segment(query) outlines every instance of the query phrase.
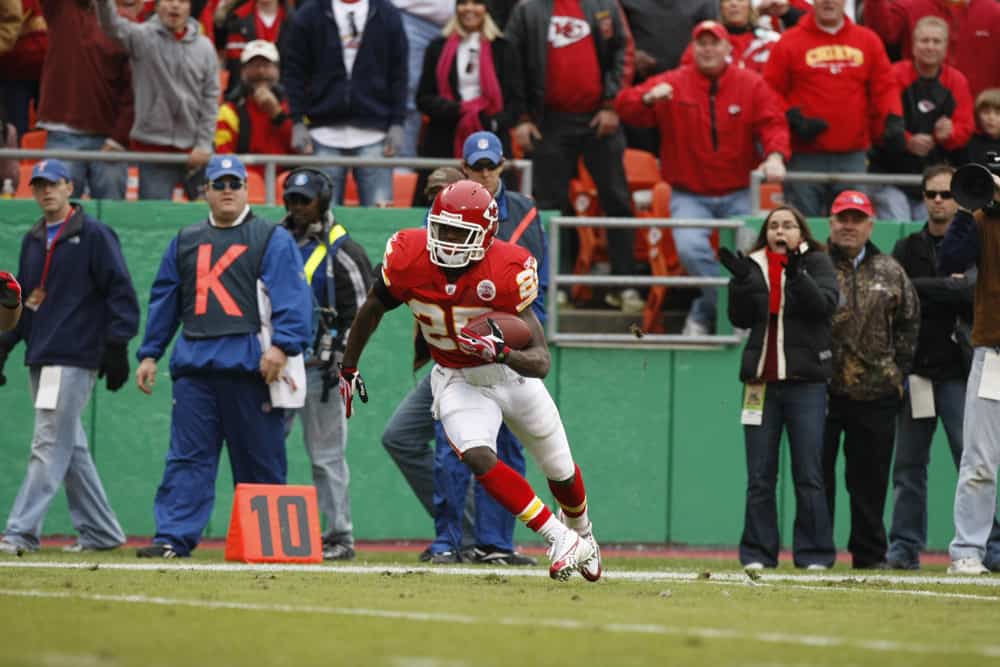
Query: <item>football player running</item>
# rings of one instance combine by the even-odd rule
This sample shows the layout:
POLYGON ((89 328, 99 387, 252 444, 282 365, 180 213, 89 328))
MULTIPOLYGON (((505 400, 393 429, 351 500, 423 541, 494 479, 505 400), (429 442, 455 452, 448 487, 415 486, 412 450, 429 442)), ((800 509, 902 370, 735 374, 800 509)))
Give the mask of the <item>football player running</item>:
POLYGON ((494 238, 498 223, 497 204, 485 186, 464 179, 440 191, 428 216, 428 227, 402 230, 390 238, 376 279, 351 328, 342 362, 340 391, 349 418, 354 394, 367 403, 367 391, 357 367, 362 352, 385 312, 405 303, 413 313, 436 363, 432 371, 433 410, 457 455, 496 500, 549 543, 550 577, 563 582, 577 569, 588 581, 597 581, 602 573, 599 548, 593 534, 580 467, 574 463, 558 410, 541 380, 550 369, 550 355, 541 325, 529 307, 538 292, 537 262, 526 249, 494 238), (559 518, 539 499, 526 479, 496 457, 496 437, 502 421, 519 438, 547 478, 550 489, 561 506, 559 518), (517 314, 531 330, 530 344, 516 351, 507 346, 498 327, 485 337, 465 326, 469 321, 492 310, 517 314))

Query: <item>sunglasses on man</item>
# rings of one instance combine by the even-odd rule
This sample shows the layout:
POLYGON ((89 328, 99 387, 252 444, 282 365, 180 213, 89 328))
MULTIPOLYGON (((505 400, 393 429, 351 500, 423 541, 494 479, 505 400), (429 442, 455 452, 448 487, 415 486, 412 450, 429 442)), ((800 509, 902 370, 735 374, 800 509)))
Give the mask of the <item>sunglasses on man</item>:
POLYGON ((234 178, 219 178, 210 182, 211 189, 218 191, 223 191, 227 189, 234 191, 242 190, 245 184, 242 180, 234 178))
POLYGON ((944 200, 952 199, 953 195, 950 190, 924 190, 923 193, 925 198, 929 200, 933 200, 939 196, 944 200))

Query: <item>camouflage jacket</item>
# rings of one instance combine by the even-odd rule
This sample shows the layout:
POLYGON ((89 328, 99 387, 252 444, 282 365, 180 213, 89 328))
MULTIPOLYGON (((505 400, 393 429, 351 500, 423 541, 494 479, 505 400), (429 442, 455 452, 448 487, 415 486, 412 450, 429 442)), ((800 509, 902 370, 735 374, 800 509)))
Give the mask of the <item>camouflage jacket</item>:
POLYGON ((920 322, 919 298, 903 269, 891 256, 883 254, 869 241, 865 249, 865 256, 855 269, 854 262, 831 244, 831 257, 834 263, 840 289, 840 300, 833 318, 832 342, 834 372, 830 387, 830 393, 854 400, 873 400, 886 397, 899 392, 913 362, 920 322))

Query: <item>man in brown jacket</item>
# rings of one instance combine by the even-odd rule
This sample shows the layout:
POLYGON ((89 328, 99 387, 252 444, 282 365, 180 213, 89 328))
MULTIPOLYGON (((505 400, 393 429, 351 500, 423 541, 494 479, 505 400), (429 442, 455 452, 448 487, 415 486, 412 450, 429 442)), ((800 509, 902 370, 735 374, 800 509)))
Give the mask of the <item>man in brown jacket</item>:
POLYGON ((843 433, 847 489, 850 496, 851 530, 848 546, 855 569, 885 569, 887 541, 883 517, 893 451, 897 414, 904 390, 904 380, 913 361, 919 326, 919 299, 903 268, 889 255, 884 254, 870 241, 873 225, 874 208, 865 194, 847 189, 834 200, 830 222, 830 252, 837 272, 841 299, 833 318, 832 341, 834 371, 831 382, 824 441, 824 476, 829 510, 833 516, 836 491, 835 466, 843 433))

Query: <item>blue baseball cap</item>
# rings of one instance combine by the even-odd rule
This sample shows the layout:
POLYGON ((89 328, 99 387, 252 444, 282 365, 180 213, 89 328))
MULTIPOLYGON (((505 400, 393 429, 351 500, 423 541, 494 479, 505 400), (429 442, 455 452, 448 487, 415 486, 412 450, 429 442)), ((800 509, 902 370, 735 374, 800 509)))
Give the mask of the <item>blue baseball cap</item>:
POLYGON ((503 149, 499 138, 491 132, 481 131, 471 134, 466 140, 463 147, 463 157, 465 164, 474 165, 480 160, 487 159, 496 166, 503 161, 503 149))
POLYGON ((71 181, 71 176, 68 167, 61 161, 53 159, 39 161, 32 170, 31 175, 30 182, 40 179, 53 183, 57 183, 62 180, 71 181))
POLYGON ((213 155, 209 161, 206 170, 206 177, 208 181, 213 181, 224 176, 233 176, 238 178, 243 181, 247 180, 247 171, 245 167, 239 159, 232 155, 213 155))

